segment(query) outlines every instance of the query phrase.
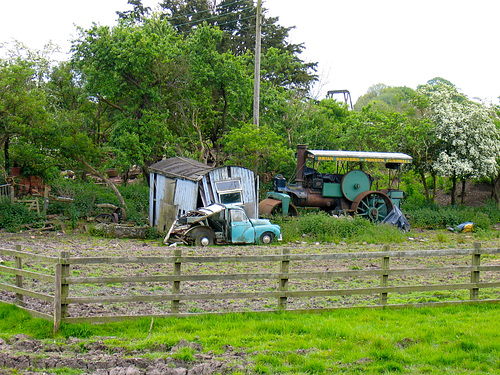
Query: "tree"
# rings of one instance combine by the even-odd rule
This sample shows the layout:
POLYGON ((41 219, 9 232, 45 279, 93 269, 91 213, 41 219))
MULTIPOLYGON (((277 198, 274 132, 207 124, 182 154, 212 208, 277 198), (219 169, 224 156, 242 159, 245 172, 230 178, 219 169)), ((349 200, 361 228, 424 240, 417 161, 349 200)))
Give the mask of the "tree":
POLYGON ((282 137, 276 134, 272 129, 265 125, 258 127, 252 124, 244 124, 239 128, 234 128, 224 136, 224 149, 227 155, 227 163, 241 165, 253 170, 256 175, 260 173, 261 175, 270 171, 279 171, 290 167, 290 163, 293 159, 293 151, 287 147, 282 137))
POLYGON ((78 75, 71 67, 71 63, 63 62, 53 69, 46 84, 45 90, 48 94, 51 114, 54 119, 50 138, 46 143, 46 147, 50 149, 50 156, 62 166, 84 171, 100 178, 115 194, 126 215, 127 211, 127 204, 117 187, 107 176, 105 170, 109 165, 109 161, 116 155, 116 151, 110 145, 109 140, 112 128, 109 123, 107 107, 100 101, 91 100, 88 96, 83 83, 78 79, 78 75))
MULTIPOLYGON (((253 55, 255 50, 255 32, 256 8, 253 1, 249 0, 236 1, 232 0, 223 0, 219 2, 212 0, 164 0, 160 5, 164 11, 164 15, 179 33, 186 35, 204 25, 217 27, 224 32, 222 42, 218 47, 221 53, 229 51, 236 56, 253 55)), ((279 66, 279 70, 275 72, 268 70, 268 74, 276 76, 283 73, 286 77, 285 83, 290 87, 299 87, 306 92, 317 79, 316 71, 317 63, 306 63, 299 58, 304 49, 303 44, 293 44, 288 42, 288 38, 291 27, 284 27, 278 24, 278 18, 266 17, 264 8, 262 20, 262 28, 261 48, 264 56, 272 49, 277 50, 279 54, 287 54, 290 63, 279 66)), ((253 64, 253 56, 248 63, 253 64)))
POLYGON ((390 111, 403 113, 407 113, 413 109, 411 103, 415 95, 415 91, 413 89, 406 87, 390 87, 383 84, 378 84, 370 87, 365 95, 361 96, 354 105, 354 109, 357 111, 361 111, 363 107, 371 105, 374 108, 384 111, 390 111))
POLYGON ((157 17, 153 17, 144 20, 143 24, 139 24, 122 21, 112 28, 94 25, 90 30, 80 30, 80 36, 73 44, 73 53, 72 61, 75 67, 82 74, 87 92, 97 101, 109 107, 110 117, 114 123, 110 141, 119 152, 115 161, 123 169, 135 165, 146 167, 159 160, 167 153, 173 150, 171 143, 174 135, 168 125, 169 109, 168 104, 178 97, 178 92, 185 87, 186 68, 185 59, 180 47, 178 36, 168 24, 157 17))
MULTIPOLYGON (((441 81, 419 87, 418 92, 428 97, 428 116, 434 125, 434 133, 437 139, 438 155, 433 165, 438 174, 449 177, 452 183, 451 200, 452 205, 456 204, 456 184, 459 179, 464 184, 469 179, 478 179, 497 175, 498 171, 497 160, 500 156, 500 135, 492 119, 488 109, 483 105, 470 101, 453 86, 441 81)), ((462 201, 466 190, 462 187, 462 201)))
POLYGON ((146 7, 142 4, 142 0, 128 0, 127 4, 133 5, 133 10, 130 10, 122 12, 118 11, 116 12, 120 19, 127 20, 131 22, 141 22, 149 15, 151 11, 151 7, 146 7))
MULTIPOLYGON (((21 163, 25 160, 11 160, 11 152, 12 146, 18 145, 18 151, 27 150, 29 145, 43 138, 43 132, 49 124, 47 115, 45 94, 39 84, 37 67, 35 62, 19 56, 6 60, 0 60, 0 148, 3 149, 4 165, 6 170, 16 163, 21 163), (24 143, 24 147, 19 144, 24 143)), ((19 151, 18 156, 22 156, 19 151)))
POLYGON ((183 46, 189 70, 189 78, 186 82, 186 87, 182 94, 183 100, 178 102, 175 108, 171 110, 174 123, 183 124, 183 133, 195 136, 191 141, 191 149, 196 150, 200 159, 206 163, 215 164, 220 163, 221 140, 226 132, 244 122, 248 121, 251 115, 252 91, 251 73, 247 69, 243 58, 227 53, 221 53, 218 48, 223 39, 222 31, 204 25, 188 36, 183 46))

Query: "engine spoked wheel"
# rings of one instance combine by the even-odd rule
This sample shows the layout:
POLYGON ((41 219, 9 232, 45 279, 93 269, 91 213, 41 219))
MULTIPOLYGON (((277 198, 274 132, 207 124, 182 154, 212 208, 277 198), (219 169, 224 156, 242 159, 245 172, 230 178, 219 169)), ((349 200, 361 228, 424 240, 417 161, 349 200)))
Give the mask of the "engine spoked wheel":
POLYGON ((391 212, 394 206, 390 198, 384 193, 376 191, 367 191, 357 196, 353 202, 351 209, 360 216, 369 219, 370 221, 378 223, 383 221, 387 215, 391 212))

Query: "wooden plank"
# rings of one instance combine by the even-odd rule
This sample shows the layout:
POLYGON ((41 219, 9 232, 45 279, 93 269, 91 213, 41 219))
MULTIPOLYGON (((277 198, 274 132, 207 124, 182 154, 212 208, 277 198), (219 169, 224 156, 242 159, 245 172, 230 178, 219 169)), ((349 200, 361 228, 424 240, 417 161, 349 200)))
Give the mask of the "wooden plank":
MULTIPOLYGON (((288 277, 290 262, 288 259, 288 255, 290 254, 290 249, 285 248, 281 251, 285 258, 281 262, 280 268, 280 272, 283 276, 279 279, 279 291, 283 292, 288 290, 289 276, 288 277)), ((278 309, 282 310, 286 310, 287 306, 287 296, 280 296, 278 300, 278 309)))
POLYGON ((56 263, 60 260, 59 259, 58 257, 54 257, 43 255, 13 250, 0 248, 0 253, 1 255, 10 256, 17 256, 24 259, 34 260, 47 263, 56 263))
MULTIPOLYGON (((480 265, 481 257, 480 251, 481 245, 482 244, 476 243, 474 245, 474 252, 472 255, 472 265, 476 267, 480 265)), ((475 270, 471 272, 471 276, 470 277, 471 283, 478 283, 480 279, 480 271, 476 270, 475 270)), ((479 288, 472 288, 470 291, 470 299, 473 300, 478 300, 479 298, 479 288)))
MULTIPOLYGON (((493 271, 500 271, 500 265, 483 265, 479 266, 462 266, 431 268, 399 269, 394 268, 387 270, 380 269, 360 270, 331 271, 319 272, 290 272, 286 274, 278 273, 218 274, 186 275, 125 276, 103 277, 68 277, 63 279, 63 282, 71 285, 76 284, 105 284, 120 283, 171 282, 175 280, 181 281, 203 281, 246 280, 278 280, 283 278, 294 279, 323 279, 349 277, 372 276, 379 276, 384 274, 393 275, 403 275, 408 276, 452 272, 493 271)), ((45 276, 50 279, 53 280, 54 276, 45 276)), ((2 266, 0 266, 0 271, 2 270, 2 266)))
MULTIPOLYGON (((176 278, 173 282, 172 287, 172 294, 177 295, 180 293, 180 280, 176 278)), ((179 308, 180 302, 178 299, 173 299, 171 302, 171 310, 174 314, 179 312, 179 308)), ((181 268, 182 262, 178 261, 174 263, 174 267, 173 271, 174 277, 177 276, 181 275, 181 268)), ((176 249, 175 251, 174 249, 174 254, 178 260, 181 258, 182 252, 180 249, 176 249)))
POLYGON ((386 293, 403 293, 423 291, 458 290, 462 289, 494 287, 500 287, 500 282, 492 283, 472 283, 450 284, 398 286, 358 288, 318 290, 284 291, 235 292, 225 293, 204 293, 182 294, 150 295, 128 296, 99 296, 77 297, 69 297, 63 300, 63 303, 111 303, 134 302, 154 302, 180 300, 201 300, 234 299, 265 298, 294 297, 298 298, 311 297, 321 297, 371 294, 386 293))
POLYGON ((68 305, 64 301, 69 294, 69 285, 62 281, 70 275, 70 265, 66 261, 69 257, 69 251, 61 251, 60 256, 61 272, 60 276, 61 282, 60 286, 61 300, 60 308, 61 310, 61 318, 67 317, 68 305))
MULTIPOLYGON (((178 318, 194 316, 211 315, 222 315, 225 313, 217 312, 203 312, 201 313, 183 313, 173 314, 169 313, 163 314, 124 315, 106 316, 78 317, 65 317, 62 322, 73 324, 80 323, 103 323, 146 318, 163 318, 174 317, 178 318)), ((486 300, 471 301, 467 300, 463 301, 441 301, 422 303, 396 304, 362 306, 361 309, 379 309, 384 308, 397 309, 414 308, 437 307, 477 304, 483 304, 500 303, 500 299, 484 299, 486 300)), ((321 313, 331 311, 353 309, 353 307, 345 306, 333 306, 335 307, 303 309, 289 309, 286 311, 293 313, 321 313)), ((277 313, 280 310, 257 310, 253 312, 277 313)), ((248 313, 248 311, 231 311, 231 313, 242 314, 248 313)))
MULTIPOLYGON (((388 281, 389 275, 387 271, 389 270, 389 264, 390 258, 384 256, 381 260, 381 269, 386 272, 381 274, 380 279, 380 287, 384 288, 388 286, 388 281)), ((386 305, 388 300, 388 293, 384 292, 380 293, 380 304, 382 305, 386 305)), ((387 249, 389 249, 387 245, 383 246, 387 249)))
POLYGON ((54 297, 50 295, 29 290, 2 283, 0 283, 0 290, 17 293, 29 297, 35 298, 52 303, 54 299, 54 297))
POLYGON ((61 282, 62 276, 62 264, 55 264, 55 278, 54 287, 55 293, 54 300, 53 313, 54 311, 53 318, 53 322, 54 328, 53 326, 54 333, 57 333, 60 327, 61 322, 62 318, 61 309, 62 302, 61 301, 61 295, 62 295, 61 291, 62 281, 61 282))
POLYGON ((36 279, 42 281, 50 283, 54 282, 54 276, 50 275, 43 274, 36 272, 21 270, 14 268, 0 265, 0 273, 4 273, 14 275, 18 275, 22 276, 26 278, 36 279))
MULTIPOLYGON (((424 257, 431 257, 471 255, 474 253, 475 249, 450 249, 448 250, 430 250, 408 251, 371 252, 351 253, 310 254, 295 254, 287 255, 290 261, 304 261, 341 260, 347 260, 371 258, 381 258, 387 256, 393 258, 424 257)), ((96 263, 109 264, 143 263, 147 264, 156 263, 174 263, 179 260, 176 256, 154 257, 144 257, 128 256, 126 257, 73 257, 68 259, 68 264, 96 264, 96 263)), ((284 260, 284 255, 280 254, 274 255, 246 256, 183 256, 179 259, 181 263, 232 263, 239 262, 243 263, 250 262, 279 262, 284 260)), ((479 251, 483 254, 500 254, 500 249, 487 249, 479 251)))
MULTIPOLYGON (((19 274, 16 274, 15 277, 16 281, 16 285, 19 289, 23 289, 23 276, 19 274)), ((21 271, 22 269, 22 258, 16 255, 15 260, 15 268, 21 271)), ((20 306, 24 306, 23 295, 17 292, 16 297, 16 303, 20 306)), ((16 251, 21 251, 21 245, 16 245, 16 251)))

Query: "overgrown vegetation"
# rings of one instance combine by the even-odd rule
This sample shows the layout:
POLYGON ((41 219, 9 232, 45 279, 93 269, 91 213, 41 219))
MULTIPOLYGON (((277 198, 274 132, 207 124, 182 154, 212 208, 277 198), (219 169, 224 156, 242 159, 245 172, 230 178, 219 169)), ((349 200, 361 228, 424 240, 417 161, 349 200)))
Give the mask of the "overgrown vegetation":
POLYGON ((486 209, 460 206, 453 206, 439 207, 435 205, 429 205, 425 207, 413 209, 406 211, 410 218, 410 220, 414 227, 428 229, 435 229, 452 228, 464 222, 473 222, 476 229, 488 230, 492 223, 498 222, 498 214, 500 210, 493 208, 489 204, 490 209, 486 209))
MULTIPOLYGON (((73 215, 80 219, 97 215, 103 211, 95 205, 105 203, 121 206, 115 194, 104 185, 100 185, 93 182, 76 181, 63 179, 59 179, 54 182, 52 186, 55 195, 73 199, 69 202, 55 202, 50 205, 48 213, 73 215)), ((133 221, 141 225, 147 220, 149 201, 149 188, 144 181, 138 181, 132 184, 119 185, 118 188, 127 204, 128 209, 127 216, 127 220, 133 221)))
POLYGON ((306 242, 319 242, 338 243, 343 242, 392 243, 398 243, 404 241, 406 237, 404 233, 397 228, 390 225, 381 225, 373 223, 361 217, 344 217, 338 218, 323 212, 310 213, 297 217, 289 217, 277 216, 272 219, 273 223, 280 225, 285 242, 303 241, 306 242))
MULTIPOLYGON (((73 336, 91 342, 101 339, 108 348, 125 348, 130 351, 140 351, 145 356, 150 358, 171 356, 195 364, 194 351, 190 348, 176 352, 169 351, 182 340, 202 345, 201 353, 212 352, 219 356, 229 346, 252 362, 249 370, 262 374, 292 374, 361 373, 367 374, 388 373, 413 374, 442 373, 481 374, 500 372, 500 342, 496 339, 500 333, 500 324, 497 317, 500 312, 500 306, 495 304, 461 305, 460 306, 394 310, 349 309, 317 314, 297 314, 291 313, 269 314, 230 314, 219 316, 205 316, 182 318, 163 318, 155 320, 152 327, 150 319, 96 325, 82 324, 63 325, 58 336, 53 335, 51 322, 31 318, 15 307, 0 304, 0 338, 7 340, 14 335, 23 333, 55 344, 73 336)), ((238 357, 233 357, 233 364, 238 364, 238 357)))
MULTIPOLYGON (((297 217, 287 217, 277 216, 272 218, 273 222, 281 226, 285 242, 325 242, 338 243, 342 242, 397 243, 404 241, 407 235, 393 226, 376 224, 359 217, 335 217, 320 211, 303 212, 297 217)), ((500 210, 493 200, 482 207, 452 206, 442 206, 412 199, 417 193, 410 190, 409 198, 403 204, 403 210, 410 222, 412 228, 433 229, 441 229, 452 228, 464 222, 473 222, 475 229, 486 233, 490 231, 491 225, 500 222, 500 210)), ((65 217, 70 226, 77 228, 78 222, 103 212, 97 205, 103 203, 109 203, 119 206, 116 195, 105 186, 89 182, 61 179, 55 179, 52 185, 53 195, 71 199, 64 202, 51 201, 47 214, 57 214, 65 217)), ((118 187, 128 206, 127 219, 141 226, 147 223, 149 206, 149 187, 143 182, 136 182, 118 187)), ((4 199, 0 204, 0 229, 4 228, 8 231, 17 231, 23 228, 23 224, 28 224, 32 227, 39 225, 45 220, 44 216, 28 210, 25 204, 13 204, 4 199)), ((147 237, 151 239, 159 238, 162 234, 151 228, 147 237)), ((98 231, 94 231, 94 235, 103 235, 98 231)))
POLYGON ((44 218, 40 215, 34 211, 30 211, 26 205, 22 203, 16 203, 12 204, 9 200, 0 199, 0 229, 4 229, 9 232, 15 232, 21 230, 23 224, 29 224, 33 227, 40 225, 44 218))

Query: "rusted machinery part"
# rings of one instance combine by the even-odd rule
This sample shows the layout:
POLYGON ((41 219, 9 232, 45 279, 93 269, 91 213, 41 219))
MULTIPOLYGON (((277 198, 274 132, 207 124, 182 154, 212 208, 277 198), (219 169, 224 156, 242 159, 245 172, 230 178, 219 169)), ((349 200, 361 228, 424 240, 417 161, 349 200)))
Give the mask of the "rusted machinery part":
MULTIPOLYGON (((259 203, 258 207, 259 215, 282 215, 282 201, 270 198, 266 198, 259 203)), ((288 215, 291 216, 298 216, 298 210, 294 205, 290 203, 288 215)))
POLYGON ((385 193, 378 191, 367 191, 358 195, 354 200, 350 208, 359 215, 369 219, 374 222, 380 222, 391 212, 394 207, 391 199, 385 193))

